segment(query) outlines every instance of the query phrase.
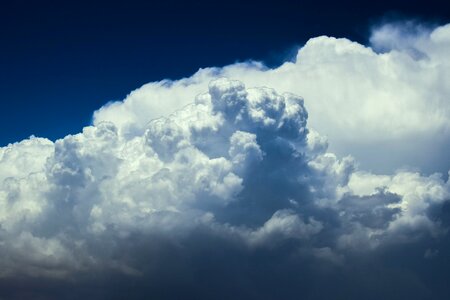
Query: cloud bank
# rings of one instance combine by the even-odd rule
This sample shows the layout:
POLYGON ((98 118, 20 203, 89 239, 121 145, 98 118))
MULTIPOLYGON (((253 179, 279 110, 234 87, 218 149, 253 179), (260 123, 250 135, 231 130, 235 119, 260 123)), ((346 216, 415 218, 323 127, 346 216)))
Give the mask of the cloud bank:
POLYGON ((407 297, 411 299, 445 298, 450 292, 446 284, 450 266, 445 253, 450 250, 448 237, 450 188, 448 177, 449 109, 449 81, 450 25, 418 31, 408 36, 398 25, 386 25, 373 32, 370 48, 347 40, 324 37, 312 39, 300 49, 296 60, 271 70, 255 62, 201 70, 188 79, 151 83, 133 92, 122 102, 109 103, 95 112, 92 126, 85 127, 83 132, 55 141, 33 137, 0 149, 0 297, 15 299, 34 298, 153 298, 160 299, 171 298, 330 299, 395 299, 407 297))

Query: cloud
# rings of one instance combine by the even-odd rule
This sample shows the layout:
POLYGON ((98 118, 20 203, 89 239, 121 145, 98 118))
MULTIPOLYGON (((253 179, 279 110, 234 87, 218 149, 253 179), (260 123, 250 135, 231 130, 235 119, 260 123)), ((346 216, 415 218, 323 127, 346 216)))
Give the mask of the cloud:
POLYGON ((287 62, 276 68, 270 69, 257 62, 240 63, 220 68, 201 69, 191 77, 175 81, 166 80, 147 84, 131 93, 123 102, 117 102, 101 108, 94 115, 94 124, 104 121, 113 121, 124 135, 141 134, 149 119, 168 114, 188 103, 199 93, 203 92, 213 78, 226 77, 240 80, 249 86, 267 86, 282 92, 290 92, 304 97, 310 114, 309 123, 311 127, 329 138, 331 150, 341 156, 350 154, 356 158, 361 165, 378 173, 392 173, 399 168, 416 167, 430 174, 437 170, 445 174, 450 167, 446 151, 449 145, 450 135, 449 123, 450 105, 448 100, 449 90, 449 25, 432 28, 413 22, 391 23, 375 28, 370 39, 371 46, 365 46, 349 40, 323 36, 311 39, 300 49, 294 62, 287 62))
MULTIPOLYGON (((0 297, 13 298, 136 298, 220 298, 289 298, 308 297, 312 299, 346 298, 423 299, 432 295, 449 295, 445 280, 449 266, 444 256, 450 245, 448 237, 450 182, 444 174, 397 169, 410 158, 395 157, 380 168, 389 170, 384 176, 370 172, 370 164, 407 140, 412 154, 425 155, 415 144, 427 139, 438 142, 423 147, 441 147, 448 135, 448 111, 447 86, 439 81, 449 74, 444 50, 448 45, 446 26, 421 34, 417 47, 408 37, 408 43, 428 56, 417 58, 397 46, 382 54, 348 40, 321 37, 310 40, 299 52, 296 62, 269 69, 257 63, 239 64, 219 69, 204 69, 187 79, 151 83, 133 92, 122 102, 108 104, 94 114, 94 122, 80 133, 55 141, 34 137, 0 149, 0 297), (428 279, 430 270, 440 275, 434 281, 428 279), (362 163, 357 159, 342 154, 362 155, 362 163), (331 152, 334 142, 341 154, 331 152), (380 150, 387 143, 392 143, 392 148, 380 150), (306 100, 293 93, 297 91, 306 96, 306 100)), ((412 166, 441 170, 427 160, 412 166)), ((389 45, 387 38, 377 38, 377 43, 389 45)))

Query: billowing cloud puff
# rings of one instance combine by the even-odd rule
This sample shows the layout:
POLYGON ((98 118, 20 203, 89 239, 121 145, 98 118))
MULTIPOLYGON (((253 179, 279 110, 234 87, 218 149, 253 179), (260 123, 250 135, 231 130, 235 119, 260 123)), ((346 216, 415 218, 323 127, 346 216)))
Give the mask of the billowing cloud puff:
POLYGON ((150 116, 153 118, 168 114, 190 102, 195 95, 204 91, 212 79, 219 77, 235 78, 250 86, 266 86, 274 88, 280 92, 290 92, 305 97, 310 114, 309 125, 330 139, 330 150, 342 156, 349 154, 357 158, 361 165, 377 172, 392 172, 403 167, 418 167, 430 174, 437 170, 446 173, 450 166, 447 154, 450 138, 450 88, 447 84, 450 80, 450 24, 432 29, 412 23, 393 23, 375 29, 370 40, 372 45, 368 47, 349 40, 323 36, 311 39, 300 49, 294 62, 286 62, 277 68, 269 69, 257 62, 240 63, 220 68, 201 69, 191 77, 175 81, 164 81, 150 83, 134 91, 122 102, 112 103, 99 109, 94 115, 94 124, 104 121, 113 121, 123 133, 131 136, 142 133, 150 116))
MULTIPOLYGON (((389 142, 396 147, 414 136, 419 142, 424 138, 437 139, 437 149, 448 135, 448 100, 445 96, 448 88, 437 74, 448 77, 447 52, 439 50, 448 47, 447 26, 420 35, 420 40, 408 39, 408 45, 424 54, 417 57, 397 45, 383 55, 349 40, 320 37, 309 41, 299 52, 297 60, 270 71, 257 64, 239 64, 220 69, 202 70, 190 78, 174 82, 151 83, 132 93, 125 101, 107 105, 95 113, 93 126, 54 142, 35 137, 0 149, 0 297, 15 298, 150 298, 305 298, 316 299, 343 298, 424 299, 434 294, 450 295, 445 280, 449 265, 443 252, 450 250, 448 235, 450 187, 448 175, 401 170, 382 175, 371 173, 353 158, 330 152, 324 130, 343 152, 363 156, 365 163, 372 159, 366 147, 380 147, 389 142), (291 91, 300 91, 307 96, 307 113, 304 100, 291 91), (428 276, 431 270, 440 276, 431 281, 428 276)), ((389 30, 383 27, 372 43, 389 45, 389 30)), ((408 161, 394 159, 399 165, 408 161)), ((420 147, 411 152, 422 154, 420 147)))

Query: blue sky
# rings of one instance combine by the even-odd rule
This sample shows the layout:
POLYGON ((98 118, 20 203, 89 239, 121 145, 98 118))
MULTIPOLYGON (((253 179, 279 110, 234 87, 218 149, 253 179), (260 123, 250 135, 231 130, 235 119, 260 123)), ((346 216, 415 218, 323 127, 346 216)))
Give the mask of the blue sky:
POLYGON ((0 52, 0 99, 2 106, 0 118, 0 126, 7 129, 0 132, 0 144, 4 145, 27 137, 32 134, 56 139, 80 131, 82 127, 89 124, 92 112, 110 100, 121 100, 132 90, 148 82, 167 78, 176 79, 189 76, 200 68, 225 65, 250 59, 262 61, 271 66, 276 65, 293 56, 298 48, 310 38, 324 34, 339 37, 345 37, 367 44, 371 26, 389 18, 419 18, 432 23, 442 23, 450 18, 446 2, 434 0, 425 2, 397 1, 384 2, 332 1, 318 3, 314 1, 278 1, 276 6, 269 2, 226 1, 218 5, 209 1, 197 1, 193 2, 171 1, 158 2, 138 1, 117 2, 105 1, 66 3, 58 1, 10 1, 3 4, 0 14, 0 34, 2 41, 0 52))

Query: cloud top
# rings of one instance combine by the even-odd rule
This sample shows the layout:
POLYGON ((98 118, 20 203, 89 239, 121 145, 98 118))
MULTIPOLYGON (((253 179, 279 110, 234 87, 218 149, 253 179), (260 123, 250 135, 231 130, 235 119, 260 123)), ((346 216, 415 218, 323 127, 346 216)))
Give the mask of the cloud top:
POLYGON ((237 79, 249 86, 267 86, 282 92, 288 92, 303 96, 307 102, 310 126, 329 138, 331 150, 341 156, 351 155, 357 158, 363 167, 379 173, 394 173, 398 168, 417 167, 429 174, 437 170, 445 174, 450 167, 445 150, 450 139, 450 108, 448 99, 449 91, 449 25, 432 28, 413 22, 385 24, 374 29, 370 39, 370 47, 346 39, 323 36, 311 39, 300 49, 294 62, 287 62, 278 67, 271 69, 257 62, 239 63, 220 68, 210 68, 202 69, 192 76, 181 80, 150 83, 134 91, 122 102, 113 103, 98 110, 94 115, 94 124, 104 121, 113 121, 120 131, 129 136, 142 133, 149 119, 166 115, 187 104, 198 94, 206 90, 210 81, 222 77, 237 79), (413 147, 418 151, 407 151, 413 147))

